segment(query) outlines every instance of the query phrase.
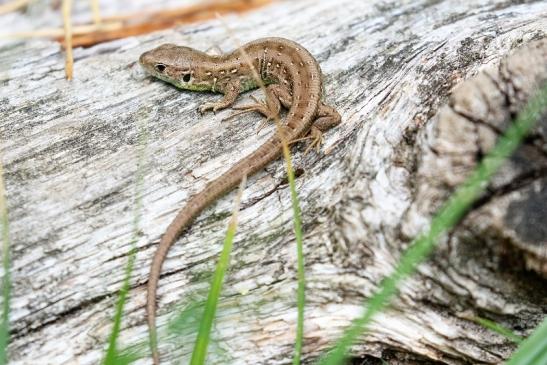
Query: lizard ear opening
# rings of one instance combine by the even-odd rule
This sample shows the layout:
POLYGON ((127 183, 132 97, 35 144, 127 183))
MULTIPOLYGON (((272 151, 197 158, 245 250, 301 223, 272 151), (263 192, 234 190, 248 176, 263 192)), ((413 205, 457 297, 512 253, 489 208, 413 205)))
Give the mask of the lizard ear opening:
POLYGON ((182 78, 183 82, 188 83, 190 81, 191 77, 191 75, 189 74, 185 74, 182 78))

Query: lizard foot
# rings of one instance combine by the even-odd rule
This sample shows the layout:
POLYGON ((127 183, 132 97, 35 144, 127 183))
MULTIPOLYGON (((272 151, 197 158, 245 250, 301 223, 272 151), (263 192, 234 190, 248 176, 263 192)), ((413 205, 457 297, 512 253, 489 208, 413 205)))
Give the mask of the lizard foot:
POLYGON ((225 108, 225 107, 224 103, 218 102, 207 102, 198 107, 198 112, 203 115, 206 111, 212 110, 214 114, 215 113, 219 110, 225 108))
POLYGON ((324 141, 323 134, 319 128, 312 126, 308 134, 304 137, 300 138, 290 141, 289 145, 290 144, 305 140, 309 141, 306 149, 303 154, 306 155, 311 149, 315 148, 316 152, 318 153, 320 152, 320 148, 324 141))

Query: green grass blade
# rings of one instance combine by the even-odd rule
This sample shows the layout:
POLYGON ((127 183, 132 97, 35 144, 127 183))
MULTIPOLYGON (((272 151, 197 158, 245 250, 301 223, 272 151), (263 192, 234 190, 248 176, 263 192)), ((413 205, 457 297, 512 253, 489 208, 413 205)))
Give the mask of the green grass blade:
POLYGON ((499 334, 516 343, 519 344, 523 341, 523 337, 517 335, 510 330, 504 327, 493 321, 484 318, 478 317, 474 317, 469 319, 488 329, 499 334))
POLYGON ((530 337, 523 341, 507 363, 505 365, 542 365, 547 364, 547 318, 545 318, 543 322, 533 333, 530 337))
POLYGON ((297 250, 297 276, 298 280, 297 295, 297 323, 295 345, 293 360, 293 365, 299 365, 300 361, 303 344, 304 322, 305 296, 305 276, 304 265, 303 242, 300 207, 295 185, 294 171, 292 165, 290 151, 286 142, 283 139, 283 151, 290 190, 293 213, 293 221, 297 250))
POLYGON ((224 241, 223 248, 212 281, 198 333, 191 360, 191 365, 203 365, 207 356, 207 349, 209 344, 211 331, 226 271, 229 265, 229 261, 237 226, 237 213, 239 209, 240 198, 246 182, 246 177, 244 177, 241 182, 234 209, 227 231, 224 241))
POLYGON ((195 335, 196 331, 199 327, 200 320, 203 316, 206 300, 197 297, 195 298, 185 298, 188 300, 184 306, 175 312, 177 314, 170 319, 167 328, 167 337, 172 336, 181 337, 189 335, 195 335))
MULTIPOLYGON (((178 348, 185 346, 184 340, 187 336, 194 335, 198 326, 199 320, 202 317, 205 304, 205 300, 194 298, 190 298, 185 305, 176 312, 176 316, 170 319, 166 331, 158 331, 158 338, 162 341, 169 341, 174 346, 178 348)), ((148 339, 128 344, 116 352, 116 365, 128 365, 140 359, 149 357, 149 351, 150 347, 148 339)))
MULTIPOLYGON (((286 163, 286 168, 291 196, 291 202, 293 210, 293 222, 297 247, 297 275, 298 279, 297 298, 297 323, 295 345, 295 352, 293 358, 293 365, 298 365, 300 362, 303 340, 304 311, 305 305, 305 278, 304 267, 303 244, 299 202, 296 191, 294 179, 294 172, 292 165, 289 144, 282 129, 282 124, 278 116, 274 117, 277 134, 281 142, 283 155, 286 163)), ((221 16, 217 15, 229 35, 234 41, 236 47, 249 67, 257 84, 265 95, 263 96, 267 96, 266 86, 255 68, 251 59, 233 33, 223 20, 221 16)))
MULTIPOLYGON (((117 346, 117 340, 120 332, 123 310, 129 289, 131 276, 134 264, 136 253, 136 245, 142 212, 142 194, 144 179, 145 153, 147 141, 146 125, 143 122, 139 129, 139 142, 135 196, 135 207, 133 223, 133 236, 131 242, 131 247, 127 264, 125 270, 125 275, 123 283, 119 293, 112 331, 109 339, 109 343, 103 363, 106 365, 117 365, 122 363, 126 363, 130 360, 121 358, 117 346)), ((139 119, 144 121, 144 116, 139 119)))
POLYGON ((10 309, 11 287, 10 264, 10 253, 9 230, 8 212, 7 205, 5 187, 3 177, 3 166, 0 160, 0 214, 2 234, 2 253, 3 271, 4 275, 2 279, 2 314, 0 326, 0 365, 7 364, 7 347, 9 343, 9 315, 10 309))
POLYGON ((476 198, 483 192, 490 178, 519 145, 521 141, 539 118, 542 111, 547 108, 547 86, 544 86, 530 101, 494 147, 485 157, 466 181, 452 196, 432 220, 429 230, 415 239, 407 251, 402 256, 394 272, 385 279, 377 291, 370 299, 363 315, 355 320, 330 352, 319 361, 319 365, 337 365, 342 363, 349 348, 359 335, 362 334, 373 316, 384 308, 395 293, 400 282, 414 271, 417 265, 424 260, 433 249, 439 236, 453 228, 458 221, 462 218, 476 198))

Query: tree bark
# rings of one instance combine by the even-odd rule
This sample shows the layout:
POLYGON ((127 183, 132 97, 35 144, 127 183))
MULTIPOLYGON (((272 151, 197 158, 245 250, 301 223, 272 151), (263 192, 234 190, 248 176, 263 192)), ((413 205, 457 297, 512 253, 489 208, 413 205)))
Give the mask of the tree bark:
MULTIPOLYGON (((394 268, 403 250, 428 223, 434 213, 492 145, 540 84, 547 79, 545 38, 547 3, 540 1, 424 1, 320 2, 309 1, 279 2, 250 14, 226 20, 240 43, 264 36, 282 36, 299 42, 317 57, 325 76, 325 100, 342 114, 343 124, 326 134, 322 153, 304 154, 304 145, 292 149, 305 236, 306 297, 304 363, 312 363, 362 311, 363 303, 394 268)), ((136 61, 141 53, 163 43, 175 43, 205 50, 215 45, 229 51, 237 43, 217 20, 75 50, 74 81, 65 81, 60 45, 43 40, 0 47, 2 91, 0 135, 10 219, 13 291, 11 325, 10 364, 99 364, 111 330, 113 312, 135 236, 137 254, 123 320, 120 347, 147 339, 144 306, 149 265, 160 236, 187 199, 238 160, 258 147, 274 130, 273 125, 256 134, 259 116, 250 114, 233 121, 221 122, 231 111, 199 116, 197 107, 219 95, 184 92, 144 76, 136 61), (137 185, 139 151, 145 146, 144 184, 137 185), (142 193, 142 209, 135 202, 142 193)), ((399 295, 352 348, 352 355, 362 363, 417 364, 497 364, 510 356, 516 345, 469 319, 479 315, 495 321, 526 337, 547 313, 547 290, 545 284, 547 176, 546 120, 544 113, 539 125, 497 176, 463 222, 441 241, 437 250, 402 287, 399 295)), ((238 230, 207 364, 291 364, 296 324, 296 251, 289 191, 282 159, 250 178, 243 195, 238 230)), ((159 325, 163 328, 184 302, 204 295, 220 250, 235 196, 232 192, 204 212, 173 247, 165 264, 159 290, 159 325)), ((164 363, 188 362, 195 335, 189 334, 159 344, 164 363)))

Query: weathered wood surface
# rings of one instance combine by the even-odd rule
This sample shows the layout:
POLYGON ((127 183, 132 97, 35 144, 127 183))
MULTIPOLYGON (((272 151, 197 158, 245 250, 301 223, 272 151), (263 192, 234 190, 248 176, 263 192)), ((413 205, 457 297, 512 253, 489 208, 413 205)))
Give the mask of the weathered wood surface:
MULTIPOLYGON (((199 116, 197 106, 218 96, 183 92, 144 77, 135 63, 140 53, 166 41, 205 49, 216 45, 229 50, 235 45, 218 20, 75 51, 75 80, 64 81, 63 56, 57 44, 41 40, 0 47, 2 157, 9 200, 13 264, 12 341, 10 346, 11 364, 98 364, 110 331, 117 291, 121 286, 133 236, 139 128, 147 129, 142 212, 137 243, 137 255, 123 325, 122 344, 147 339, 144 313, 145 285, 152 254, 164 229, 189 196, 267 138, 272 128, 255 135, 259 116, 247 114, 240 121, 220 122, 230 111, 199 116)), ((283 2, 227 22, 241 42, 264 36, 283 36, 300 42, 317 57, 325 74, 326 100, 342 113, 343 124, 326 135, 325 155, 303 154, 303 147, 294 149, 297 185, 303 211, 307 281, 305 360, 310 363, 360 312, 363 301, 392 268, 401 252, 476 161, 478 149, 489 147, 498 131, 469 119, 454 118, 454 124, 439 123, 438 112, 455 86, 487 67, 494 73, 503 57, 516 48, 545 36, 547 3, 541 1, 513 4, 507 1, 370 2, 340 1, 283 2), (432 158, 447 137, 450 148, 462 143, 462 160, 432 158)), ((524 268, 524 259, 507 260, 506 242, 532 241, 545 246, 545 227, 540 224, 545 211, 530 203, 545 200, 545 125, 523 146, 534 159, 518 166, 529 166, 525 180, 513 168, 483 202, 406 284, 391 308, 377 317, 368 334, 352 349, 355 356, 381 357, 390 363, 412 364, 422 360, 440 364, 499 363, 515 349, 513 344, 466 319, 470 314, 491 318, 525 336, 546 314, 546 288, 540 276, 524 268), (519 223, 527 213, 536 222, 519 231, 519 223)), ((215 335, 219 348, 209 356, 209 364, 289 364, 295 335, 295 248, 289 194, 281 160, 250 179, 243 197, 238 232, 215 335)), ((182 299, 203 290, 216 261, 234 198, 233 192, 205 212, 171 250, 159 286, 159 323, 164 325, 182 299)), ((185 346, 161 346, 166 363, 188 358, 192 337, 182 339, 185 346)))

